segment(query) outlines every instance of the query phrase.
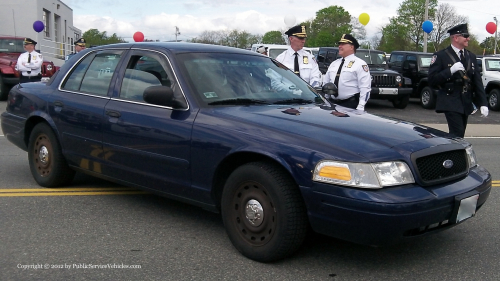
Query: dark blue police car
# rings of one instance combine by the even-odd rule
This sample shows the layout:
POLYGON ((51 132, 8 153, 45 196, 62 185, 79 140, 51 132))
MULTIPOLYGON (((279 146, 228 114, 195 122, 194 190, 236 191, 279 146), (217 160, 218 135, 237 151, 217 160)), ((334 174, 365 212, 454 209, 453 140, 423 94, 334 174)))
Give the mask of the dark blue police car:
POLYGON ((27 83, 14 87, 8 96, 7 109, 1 116, 2 129, 9 141, 28 152, 31 172, 38 184, 45 187, 69 186, 76 171, 147 190, 221 213, 229 238, 238 250, 251 259, 266 262, 286 257, 299 248, 310 226, 316 232, 362 244, 383 245, 452 227, 473 216, 488 198, 491 188, 491 175, 477 161, 471 145, 464 140, 451 137, 446 133, 416 124, 369 114, 331 104, 315 90, 277 61, 250 51, 211 45, 175 43, 126 43, 92 48, 75 55, 46 83, 27 83))

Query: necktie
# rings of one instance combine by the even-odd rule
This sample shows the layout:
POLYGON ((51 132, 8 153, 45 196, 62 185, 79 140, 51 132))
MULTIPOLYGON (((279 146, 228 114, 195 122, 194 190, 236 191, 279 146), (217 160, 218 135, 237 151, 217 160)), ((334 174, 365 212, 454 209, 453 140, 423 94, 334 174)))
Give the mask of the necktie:
POLYGON ((343 58, 341 63, 339 67, 335 78, 334 83, 337 87, 338 89, 338 84, 340 75, 345 59, 343 58))
POLYGON ((31 61, 31 54, 29 53, 28 59, 28 63, 32 62, 31 61))
POLYGON ((460 50, 460 59, 465 69, 466 65, 466 61, 463 53, 463 50, 460 50))
POLYGON ((298 58, 298 54, 299 53, 295 52, 294 67, 294 73, 299 76, 300 76, 299 65, 298 58))

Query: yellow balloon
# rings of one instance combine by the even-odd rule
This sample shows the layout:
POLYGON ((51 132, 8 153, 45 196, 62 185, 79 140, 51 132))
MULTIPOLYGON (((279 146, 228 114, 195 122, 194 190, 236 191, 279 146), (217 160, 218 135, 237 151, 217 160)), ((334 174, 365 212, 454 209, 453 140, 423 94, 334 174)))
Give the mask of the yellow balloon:
POLYGON ((369 15, 367 13, 364 13, 360 14, 359 18, 359 22, 364 25, 366 26, 368 23, 370 19, 369 15))

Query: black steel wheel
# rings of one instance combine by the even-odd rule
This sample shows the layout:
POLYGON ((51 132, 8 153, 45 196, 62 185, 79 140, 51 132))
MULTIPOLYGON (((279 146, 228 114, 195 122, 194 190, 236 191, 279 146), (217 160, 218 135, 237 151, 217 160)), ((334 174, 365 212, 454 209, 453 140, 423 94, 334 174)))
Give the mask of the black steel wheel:
POLYGON ((500 109, 499 99, 500 95, 500 90, 498 89, 495 89, 491 90, 488 96, 488 104, 490 109, 495 111, 499 111, 500 109))
POLYGON ((409 95, 405 95, 396 98, 392 100, 392 103, 395 108, 402 109, 406 108, 409 103, 410 96, 409 95))
POLYGON ((436 105, 436 96, 435 96, 433 91, 432 88, 428 87, 424 87, 421 92, 420 94, 420 98, 421 106, 426 109, 434 109, 436 105))
POLYGON ((7 100, 8 97, 9 87, 6 85, 2 75, 0 73, 0 101, 3 101, 7 100))
POLYGON ((263 162, 254 162, 239 167, 231 174, 226 183, 223 191, 221 211, 226 231, 232 243, 242 254, 251 259, 262 262, 268 262, 278 260, 288 256, 298 249, 306 236, 308 223, 306 209, 298 187, 288 174, 279 166, 263 162))
POLYGON ((40 186, 47 187, 57 187, 68 184, 72 181, 75 174, 74 170, 70 169, 65 159, 62 154, 61 147, 50 126, 45 123, 38 123, 33 129, 30 136, 28 148, 28 154, 30 169, 35 180, 40 186))

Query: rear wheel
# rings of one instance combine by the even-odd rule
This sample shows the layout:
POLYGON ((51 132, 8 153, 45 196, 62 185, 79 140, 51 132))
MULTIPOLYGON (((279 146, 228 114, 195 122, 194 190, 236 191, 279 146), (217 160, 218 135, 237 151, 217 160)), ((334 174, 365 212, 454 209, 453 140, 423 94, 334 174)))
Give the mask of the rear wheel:
POLYGON ((491 90, 488 96, 488 104, 491 110, 498 111, 500 110, 499 98, 500 94, 500 90, 498 89, 494 89, 492 90, 491 90))
POLYGON ((433 92, 432 88, 428 87, 424 87, 421 92, 420 95, 420 99, 422 107, 426 109, 431 109, 435 108, 436 102, 436 98, 433 92))
POLYGON ((74 170, 70 169, 65 159, 62 154, 61 147, 50 126, 45 123, 38 123, 33 129, 30 136, 28 148, 28 154, 30 169, 35 180, 40 186, 47 187, 57 187, 71 183, 75 174, 74 170))
POLYGON ((405 95, 403 96, 402 96, 392 100, 392 103, 395 108, 402 109, 406 108, 409 103, 409 99, 410 97, 409 95, 405 95))
POLYGON ((308 226, 306 210, 301 194, 296 184, 284 170, 279 166, 263 162, 254 162, 239 167, 232 173, 226 182, 222 196, 222 216, 227 233, 234 246, 245 256, 251 259, 262 262, 269 262, 281 259, 290 255, 300 247, 306 235, 308 226))
POLYGON ((7 100, 8 97, 9 87, 5 84, 4 79, 2 75, 0 75, 0 101, 4 101, 7 100))

